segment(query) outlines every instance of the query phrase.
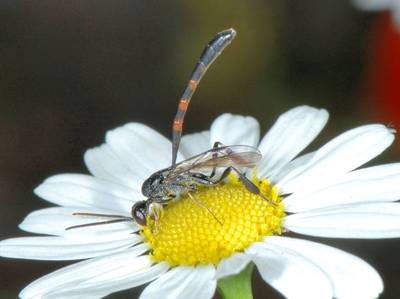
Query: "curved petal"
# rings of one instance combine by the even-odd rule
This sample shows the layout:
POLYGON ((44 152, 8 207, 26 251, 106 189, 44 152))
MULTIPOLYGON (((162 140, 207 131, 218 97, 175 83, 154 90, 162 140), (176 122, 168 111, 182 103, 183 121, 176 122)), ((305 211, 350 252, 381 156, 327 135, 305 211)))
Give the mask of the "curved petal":
POLYGON ((38 210, 33 212, 28 215, 19 226, 20 229, 33 233, 64 236, 81 236, 85 234, 89 236, 93 236, 107 234, 124 234, 126 235, 138 231, 138 227, 132 220, 130 221, 108 224, 97 225, 77 228, 68 230, 71 226, 96 223, 114 219, 116 218, 75 215, 73 213, 87 213, 110 214, 110 210, 75 208, 54 207, 38 210))
POLYGON ((216 273, 216 279, 218 280, 227 276, 234 275, 240 273, 247 265, 251 260, 249 256, 245 254, 241 253, 237 253, 219 262, 216 273))
POLYGON ((82 296, 83 293, 85 299, 87 294, 96 298, 102 298, 112 293, 136 287, 144 284, 156 279, 167 271, 169 267, 166 263, 158 263, 150 267, 152 261, 146 256, 141 256, 136 259, 133 265, 129 264, 124 267, 120 267, 93 277, 82 282, 77 285, 72 285, 64 286, 63 289, 54 291, 49 294, 50 297, 63 298, 76 298, 73 296, 82 296))
POLYGON ((74 238, 54 237, 24 237, 8 239, 0 241, 0 256, 14 258, 40 260, 77 260, 107 255, 124 250, 142 241, 142 237, 136 234, 128 234, 124 236, 116 236, 108 234, 101 237, 88 238, 87 236, 83 236, 74 238))
POLYGON ((108 144, 102 144, 104 145, 87 150, 84 155, 84 160, 87 167, 92 174, 97 177, 106 180, 119 184, 120 184, 133 189, 139 191, 143 182, 147 177, 147 172, 139 167, 133 170, 126 166, 126 161, 119 160, 119 158, 112 150, 108 144))
POLYGON ((275 244, 263 243, 255 243, 245 251, 251 256, 259 271, 262 278, 284 296, 288 298, 315 298, 322 299, 327 298, 331 299, 333 295, 333 291, 331 283, 326 275, 317 265, 297 252, 287 248, 275 244))
POLYGON ((284 220, 284 227, 294 232, 307 235, 331 238, 362 238, 366 239, 383 238, 400 238, 400 203, 367 203, 365 204, 355 204, 315 210, 287 216, 284 220))
POLYGON ((284 199, 285 209, 290 212, 299 212, 339 205, 365 202, 394 201, 400 199, 400 163, 381 165, 358 170, 351 172, 333 184, 325 187, 321 189, 310 192, 297 192, 289 196, 284 199))
MULTIPOLYGON (((92 259, 73 264, 46 275, 33 282, 20 292, 21 299, 35 298, 39 297, 42 298, 46 296, 60 298, 60 296, 52 296, 49 294, 70 290, 77 288, 82 284, 98 281, 99 286, 104 282, 104 277, 108 275, 113 275, 113 279, 118 280, 119 276, 125 277, 129 271, 132 276, 138 275, 139 279, 141 273, 149 270, 152 263, 148 256, 138 256, 148 249, 145 245, 140 245, 120 253, 92 259), (124 275, 117 275, 121 273, 124 275)), ((151 279, 157 278, 157 274, 151 279)), ((166 269, 162 269, 161 273, 166 269)))
POLYGON ((369 11, 382 10, 390 9, 392 5, 393 2, 396 2, 392 0, 353 0, 352 2, 358 7, 361 9, 369 11))
POLYGON ((212 147, 210 139, 210 131, 202 131, 204 132, 190 134, 182 136, 181 144, 179 149, 185 159, 189 158, 193 156, 208 150, 212 147))
POLYGON ((126 215, 130 215, 131 208, 134 202, 144 199, 143 195, 138 192, 128 188, 87 175, 73 174, 62 174, 53 176, 47 179, 34 190, 35 194, 44 199, 55 204, 67 207, 79 207, 88 208, 90 207, 104 209, 126 215))
POLYGON ((211 136, 211 147, 214 142, 218 141, 225 145, 248 145, 256 147, 258 144, 260 136, 260 130, 258 121, 252 117, 246 116, 234 115, 226 113, 227 114, 223 114, 216 119, 211 126, 210 134, 211 136))
POLYGON ((391 11, 392 15, 393 18, 396 23, 397 27, 396 27, 398 31, 398 26, 400 22, 400 7, 399 3, 395 1, 395 2, 392 3, 391 11))
POLYGON ((395 175, 400 175, 400 163, 391 163, 389 164, 383 164, 375 166, 363 168, 358 170, 353 171, 347 174, 343 179, 343 181, 346 181, 351 179, 354 180, 377 179, 382 179, 395 175))
POLYGON ((314 190, 326 185, 341 176, 362 165, 378 155, 388 147, 394 141, 394 131, 382 125, 376 124, 359 127, 346 132, 340 135, 316 151, 314 155, 307 165, 294 170, 288 174, 278 182, 279 189, 284 193, 291 193, 306 189, 310 190, 314 190))
MULTIPOLYGON (((314 155, 315 153, 316 152, 311 152, 300 156, 289 162, 289 163, 282 167, 282 169, 274 175, 268 175, 269 180, 274 183, 279 181, 288 174, 296 169, 297 171, 302 168, 305 168, 314 155)), ((258 175, 258 177, 262 177, 260 176, 258 175)))
MULTIPOLYGON (((136 123, 130 123, 106 133, 106 142, 112 150, 126 166, 134 172, 138 168, 142 169, 142 176, 147 177, 159 170, 171 166, 171 156, 172 146, 169 140, 154 130, 142 124, 136 123)), ((182 159, 181 155, 178 152, 178 160, 182 159)))
POLYGON ((383 290, 383 283, 381 278, 374 268, 364 261, 355 256, 335 248, 317 243, 293 238, 273 236, 266 238, 265 242, 283 247, 288 248, 299 253, 320 267, 329 278, 333 285, 334 297, 344 299, 354 299, 377 298, 383 290))
POLYGON ((327 123, 329 116, 328 112, 324 109, 318 109, 307 106, 299 106, 281 115, 273 126, 262 140, 259 146, 260 151, 264 156, 258 167, 259 175, 265 177, 275 176, 279 171, 315 139, 327 123))
POLYGON ((215 269, 211 264, 206 266, 195 266, 197 267, 179 266, 174 268, 147 286, 144 290, 139 298, 142 299, 149 299, 158 298, 162 293, 162 298, 169 299, 176 299, 180 298, 185 299, 207 299, 212 298, 216 288, 215 269))

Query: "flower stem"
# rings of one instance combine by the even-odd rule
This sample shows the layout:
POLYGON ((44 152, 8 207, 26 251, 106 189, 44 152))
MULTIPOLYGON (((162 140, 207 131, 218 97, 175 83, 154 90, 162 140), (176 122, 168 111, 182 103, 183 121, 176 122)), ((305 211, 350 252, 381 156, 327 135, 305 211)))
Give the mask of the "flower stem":
POLYGON ((219 293, 223 299, 253 299, 251 283, 252 272, 254 267, 253 263, 249 263, 244 269, 243 271, 238 274, 227 277, 219 280, 217 287, 219 293))

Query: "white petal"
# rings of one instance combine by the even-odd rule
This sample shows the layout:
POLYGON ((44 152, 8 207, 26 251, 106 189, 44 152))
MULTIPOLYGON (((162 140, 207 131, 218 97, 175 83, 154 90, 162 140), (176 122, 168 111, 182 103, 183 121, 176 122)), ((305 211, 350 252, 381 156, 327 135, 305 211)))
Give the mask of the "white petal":
POLYGON ((307 235, 334 238, 362 238, 366 239, 381 238, 396 238, 400 237, 400 203, 367 203, 365 204, 355 204, 315 210, 287 216, 284 220, 284 226, 291 231, 307 235))
POLYGON ((354 299, 377 298, 383 290, 383 283, 381 278, 374 268, 364 261, 357 257, 335 248, 317 243, 298 239, 283 237, 269 237, 264 241, 268 244, 272 244, 288 248, 299 253, 320 267, 328 275, 330 280, 333 284, 335 298, 347 299, 354 299))
POLYGON ((112 192, 115 196, 123 198, 130 200, 138 194, 136 190, 108 182, 94 177, 89 175, 81 174, 57 174, 46 179, 45 182, 52 183, 64 183, 62 182, 68 183, 85 186, 90 189, 95 189, 104 192, 112 192))
POLYGON ((344 180, 345 181, 349 179, 356 180, 373 179, 371 178, 378 179, 382 179, 395 175, 400 175, 400 163, 392 163, 388 164, 384 164, 370 167, 368 167, 353 171, 349 173, 343 178, 344 180))
MULTIPOLYGON (((309 162, 312 158, 314 156, 315 152, 312 152, 305 154, 298 157, 293 160, 287 164, 278 172, 274 175, 271 175, 267 174, 269 180, 274 183, 279 181, 288 174, 295 170, 296 169, 297 171, 302 168, 306 167, 309 162)), ((260 176, 258 175, 258 177, 262 177, 260 176)))
MULTIPOLYGON (((126 166, 133 171, 138 168, 143 169, 143 175, 148 176, 159 170, 171 166, 171 158, 172 146, 169 140, 154 130, 142 124, 136 123, 130 123, 106 133, 106 141, 119 158, 120 160, 125 162, 126 166)), ((181 155, 178 159, 182 159, 181 155)))
POLYGON ((308 259, 297 252, 287 248, 273 244, 265 243, 255 243, 245 251, 251 256, 259 271, 262 278, 273 287, 287 298, 316 298, 321 299, 328 298, 332 298, 333 292, 332 286, 330 281, 326 275, 318 266, 308 259))
POLYGON ((307 146, 312 142, 324 127, 326 125, 329 115, 327 111, 323 109, 318 109, 307 106, 299 106, 281 115, 273 126, 262 140, 259 146, 260 151, 264 156, 258 167, 259 175, 265 177, 269 177, 277 174, 280 170, 303 150, 307 146))
POLYGON ((234 275, 240 273, 247 265, 251 260, 249 256, 245 254, 241 253, 235 253, 235 254, 227 258, 220 261, 217 267, 216 278, 217 280, 223 278, 227 276, 234 275))
POLYGON ((390 145, 394 139, 394 131, 382 125, 377 124, 362 126, 344 133, 329 142, 317 151, 307 165, 294 170, 279 181, 278 186, 283 193, 291 193, 307 189, 311 190, 319 188, 328 184, 339 177, 360 166, 378 155, 390 145))
POLYGON ((78 284, 65 286, 60 290, 56 290, 50 293, 49 297, 63 298, 64 297, 68 298, 82 294, 88 294, 92 295, 96 294, 96 298, 102 298, 112 293, 142 285, 156 279, 161 275, 167 271, 169 267, 167 263, 158 263, 150 267, 152 260, 147 256, 142 256, 135 259, 133 262, 112 270, 93 277, 78 284))
POLYGON ((147 286, 139 298, 144 299, 162 298, 169 299, 211 299, 216 289, 215 268, 211 264, 206 266, 189 267, 179 266, 171 270, 147 286))
POLYGON ((391 10, 393 21, 395 22, 394 26, 396 30, 399 30, 400 18, 400 5, 398 1, 394 1, 392 4, 391 10))
POLYGON ((50 202, 67 207, 91 207, 115 211, 129 216, 133 202, 144 199, 143 195, 136 191, 122 186, 87 175, 71 174, 54 175, 47 179, 40 185, 34 191, 38 196, 50 202))
POLYGON ((33 212, 28 215, 19 226, 20 229, 33 233, 53 235, 79 235, 83 234, 92 235, 115 234, 129 234, 138 230, 138 226, 133 221, 119 222, 121 223, 106 224, 84 227, 67 230, 69 227, 78 225, 96 223, 114 219, 114 218, 74 215, 74 213, 87 213, 110 214, 108 210, 76 208, 53 207, 39 210, 33 212))
POLYGON ((85 153, 84 158, 85 163, 90 172, 96 177, 123 185, 136 190, 140 190, 141 184, 147 177, 147 172, 139 167, 133 170, 126 166, 127 162, 120 159, 112 150, 109 145, 105 144, 98 147, 90 149, 85 153))
POLYGON ((214 142, 218 141, 225 145, 244 145, 257 146, 260 136, 260 131, 259 124, 255 118, 247 116, 234 115, 226 113, 218 117, 213 123, 210 130, 211 138, 211 142, 210 146, 214 145, 214 142))
POLYGON ((136 234, 128 234, 124 236, 105 235, 101 237, 91 238, 84 236, 72 238, 56 237, 26 237, 7 239, 0 242, 0 256, 15 258, 39 260, 76 260, 89 258, 98 256, 102 256, 121 251, 132 246, 137 243, 142 241, 142 237, 136 234))
POLYGON ((359 8, 365 10, 369 10, 373 11, 378 10, 385 10, 390 8, 392 4, 390 3, 394 1, 392 0, 352 0, 353 3, 359 8))
POLYGON ((60 296, 54 297, 53 293, 49 294, 47 294, 43 296, 31 297, 28 299, 55 299, 53 298, 62 299, 99 299, 102 298, 98 296, 93 294, 87 293, 83 293, 76 295, 60 296))
POLYGON ((208 131, 203 131, 203 132, 184 135, 182 138, 180 146, 180 151, 185 158, 189 158, 195 155, 203 152, 208 150, 213 146, 211 145, 210 144, 210 132, 208 131))
POLYGON ((354 171, 345 175, 335 183, 319 190, 308 192, 297 192, 289 196, 284 199, 285 209, 290 212, 298 212, 327 207, 342 204, 346 204, 377 201, 394 201, 400 199, 400 162, 394 164, 390 164, 371 167, 354 171))
POLYGON ((129 267, 133 276, 136 273, 149 268, 152 262, 147 256, 139 256, 148 249, 145 245, 141 245, 128 249, 123 252, 103 257, 88 260, 73 264, 58 270, 40 278, 29 285, 20 293, 20 297, 24 299, 39 297, 41 298, 50 293, 59 291, 68 290, 78 287, 81 284, 93 280, 99 279, 100 282, 105 283, 102 279, 108 273, 114 273, 119 269, 126 273, 129 267))

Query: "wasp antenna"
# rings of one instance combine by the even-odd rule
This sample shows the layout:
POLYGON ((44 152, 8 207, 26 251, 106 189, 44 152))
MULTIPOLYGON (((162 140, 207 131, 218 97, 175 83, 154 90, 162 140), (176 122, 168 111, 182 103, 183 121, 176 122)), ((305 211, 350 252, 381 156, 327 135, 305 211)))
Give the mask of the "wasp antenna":
POLYGON ((172 125, 172 167, 175 167, 177 155, 183 128, 184 118, 191 99, 198 85, 208 68, 213 62, 231 42, 236 35, 236 31, 231 28, 218 33, 207 45, 204 49, 192 73, 178 105, 178 109, 172 125))
POLYGON ((81 212, 75 212, 71 214, 75 216, 87 216, 98 217, 113 218, 130 219, 131 219, 131 217, 123 216, 122 215, 108 214, 91 213, 81 212))
POLYGON ((66 228, 65 230, 69 230, 86 227, 102 225, 116 223, 120 222, 124 222, 132 220, 133 219, 123 218, 121 219, 117 219, 105 221, 92 223, 77 225, 71 226, 66 228))

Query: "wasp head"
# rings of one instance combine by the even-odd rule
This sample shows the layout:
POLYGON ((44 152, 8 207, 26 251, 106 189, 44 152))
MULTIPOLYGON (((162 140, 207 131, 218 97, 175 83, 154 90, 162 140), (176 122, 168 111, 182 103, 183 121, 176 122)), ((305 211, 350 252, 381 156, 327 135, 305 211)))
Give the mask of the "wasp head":
POLYGON ((146 201, 137 201, 133 206, 131 212, 133 218, 136 222, 137 224, 142 225, 146 225, 146 220, 148 211, 147 210, 147 206, 146 201))

